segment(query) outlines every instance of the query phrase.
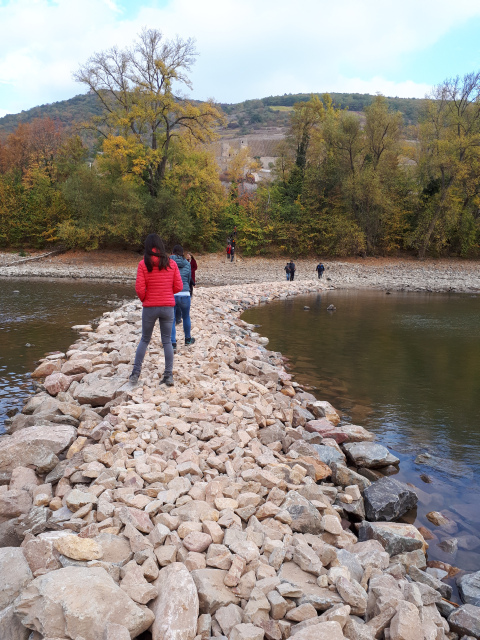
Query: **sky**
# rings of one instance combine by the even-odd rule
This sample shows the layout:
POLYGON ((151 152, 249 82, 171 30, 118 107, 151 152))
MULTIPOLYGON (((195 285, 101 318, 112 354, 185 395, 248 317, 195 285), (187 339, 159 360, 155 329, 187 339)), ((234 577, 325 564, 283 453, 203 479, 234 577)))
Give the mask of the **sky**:
POLYGON ((192 97, 199 99, 213 98, 219 102, 235 102, 285 93, 340 92, 380 93, 391 96, 424 97, 432 87, 445 79, 480 69, 480 0, 309 0, 132 0, 0 0, 0 116, 72 97, 86 91, 71 76, 92 54, 116 45, 121 48, 129 46, 143 27, 160 29, 166 38, 194 38, 199 55, 191 73, 193 85, 192 97))

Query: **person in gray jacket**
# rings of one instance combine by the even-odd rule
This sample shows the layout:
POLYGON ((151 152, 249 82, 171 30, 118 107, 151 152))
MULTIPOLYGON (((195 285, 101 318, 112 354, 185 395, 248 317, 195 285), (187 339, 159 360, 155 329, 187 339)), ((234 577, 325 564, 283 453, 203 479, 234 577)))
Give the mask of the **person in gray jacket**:
POLYGON ((176 348, 176 324, 179 324, 183 318, 183 326, 185 337, 185 345, 192 345, 196 339, 191 337, 191 331, 190 308, 191 302, 190 287, 192 279, 191 270, 191 266, 188 260, 184 256, 184 251, 182 245, 175 245, 173 249, 173 253, 170 257, 175 261, 179 269, 183 284, 183 290, 175 295, 175 322, 172 326, 172 334, 171 339, 174 350, 176 348))

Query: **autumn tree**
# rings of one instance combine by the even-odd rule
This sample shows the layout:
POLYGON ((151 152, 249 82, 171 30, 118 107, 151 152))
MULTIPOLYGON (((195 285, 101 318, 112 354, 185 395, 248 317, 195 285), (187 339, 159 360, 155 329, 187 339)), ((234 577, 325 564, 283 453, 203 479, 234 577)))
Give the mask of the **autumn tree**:
POLYGON ((143 180, 152 196, 157 196, 166 172, 174 140, 185 133, 195 142, 206 143, 215 137, 215 127, 224 120, 222 114, 212 101, 200 103, 186 98, 182 93, 182 88, 192 88, 188 75, 197 55, 193 39, 183 39, 166 40, 160 31, 153 29, 144 29, 132 47, 121 49, 114 47, 106 51, 94 54, 75 74, 75 79, 85 85, 99 97, 103 110, 102 115, 93 119, 93 125, 108 142, 108 151, 119 159, 127 158, 130 163, 129 171, 143 180))
POLYGON ((420 126, 419 182, 422 190, 418 205, 418 216, 414 239, 420 258, 424 258, 431 245, 435 245, 437 251, 451 244, 453 237, 457 234, 459 252, 465 254, 471 249, 477 249, 480 229, 480 71, 448 80, 436 87, 426 105, 420 126))

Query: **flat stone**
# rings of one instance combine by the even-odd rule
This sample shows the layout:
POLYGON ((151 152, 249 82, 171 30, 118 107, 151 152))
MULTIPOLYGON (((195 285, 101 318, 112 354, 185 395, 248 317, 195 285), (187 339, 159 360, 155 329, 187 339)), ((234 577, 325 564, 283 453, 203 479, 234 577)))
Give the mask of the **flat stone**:
POLYGON ((33 576, 22 549, 17 547, 5 547, 0 549, 0 611, 10 606, 21 592, 32 580, 33 576))
POLYGON ((326 622, 320 622, 296 632, 292 637, 296 640, 344 640, 344 637, 341 625, 335 621, 328 621, 326 622))
POLYGON ((103 568, 95 567, 90 568, 71 566, 42 575, 31 582, 16 601, 15 609, 23 625, 30 629, 34 629, 47 638, 82 638, 86 640, 98 640, 102 638, 106 625, 111 622, 126 627, 133 639, 149 628, 154 620, 152 612, 135 604, 113 580, 103 568))
POLYGON ((323 530, 322 520, 315 506, 308 500, 295 491, 290 491, 281 505, 282 509, 286 510, 292 518, 292 522, 290 525, 293 531, 315 534, 321 533, 323 530))
POLYGON ((324 445, 319 445, 313 444, 309 446, 314 448, 316 453, 316 457, 323 462, 329 466, 333 471, 332 463, 345 464, 346 460, 345 455, 336 449, 336 448, 324 445))
POLYGON ((18 466, 31 466, 43 472, 47 472, 54 468, 58 461, 57 455, 71 445, 76 436, 76 429, 70 425, 55 424, 30 427, 16 432, 10 436, 2 436, 0 451, 0 471, 12 471, 18 466))
POLYGON ((285 582, 276 588, 283 597, 290 597, 301 598, 300 604, 306 603, 310 603, 318 610, 324 611, 335 605, 343 604, 343 601, 337 593, 326 588, 319 587, 314 575, 303 570, 293 562, 288 561, 283 564, 279 570, 278 577, 285 582), (291 595, 287 585, 293 586, 298 590, 296 595, 291 595), (286 589, 279 589, 285 585, 286 589))
POLYGON ((264 630, 250 623, 241 623, 233 628, 230 635, 229 640, 263 640, 264 636, 264 630))
POLYGON ((480 608, 480 571, 471 574, 467 574, 457 578, 456 583, 458 587, 461 599, 464 603, 474 605, 480 608))
POLYGON ((391 556, 420 549, 426 551, 426 543, 419 531, 412 525, 400 523, 380 522, 371 523, 364 520, 359 528, 358 539, 360 542, 372 539, 378 540, 382 545, 387 553, 391 556))
POLYGON ((73 535, 69 535, 56 539, 54 542, 55 549, 61 554, 74 560, 84 561, 97 560, 103 557, 103 552, 101 546, 93 540, 88 538, 83 538, 73 535))
POLYGON ((416 506, 418 498, 414 491, 404 484, 390 477, 383 477, 364 490, 364 499, 366 519, 370 521, 391 521, 399 518, 412 508, 416 506))
POLYGON ((200 613, 214 614, 218 608, 227 606, 230 604, 239 604, 239 598, 233 594, 231 590, 225 586, 224 581, 227 571, 218 569, 202 569, 193 571, 191 574, 197 588, 200 608, 200 613))
POLYGON ((77 386, 73 392, 73 397, 81 404, 89 404, 93 407, 103 406, 112 400, 121 393, 120 389, 126 383, 126 378, 113 376, 109 378, 102 378, 95 380, 90 383, 86 383, 83 381, 77 386))
POLYGON ((391 464, 396 465, 400 463, 399 459, 392 455, 387 448, 381 445, 370 442, 357 442, 353 443, 345 443, 343 447, 351 461, 358 467, 374 468, 379 468, 387 466, 391 464))
POLYGON ((475 638, 480 638, 480 607, 469 604, 464 604, 448 616, 448 621, 451 630, 457 633, 461 636, 464 634, 467 636, 472 636, 475 638))

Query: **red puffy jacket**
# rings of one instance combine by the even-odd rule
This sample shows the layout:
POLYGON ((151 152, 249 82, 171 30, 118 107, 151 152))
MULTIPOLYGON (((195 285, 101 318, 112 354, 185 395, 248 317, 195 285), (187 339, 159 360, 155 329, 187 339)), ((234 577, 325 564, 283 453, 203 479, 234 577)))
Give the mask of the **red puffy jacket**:
POLYGON ((160 270, 158 268, 158 259, 153 255, 152 260, 154 267, 151 272, 148 271, 143 258, 138 265, 135 288, 136 292, 144 307, 171 306, 175 306, 174 294, 183 290, 183 284, 177 264, 172 259, 168 268, 160 270))

